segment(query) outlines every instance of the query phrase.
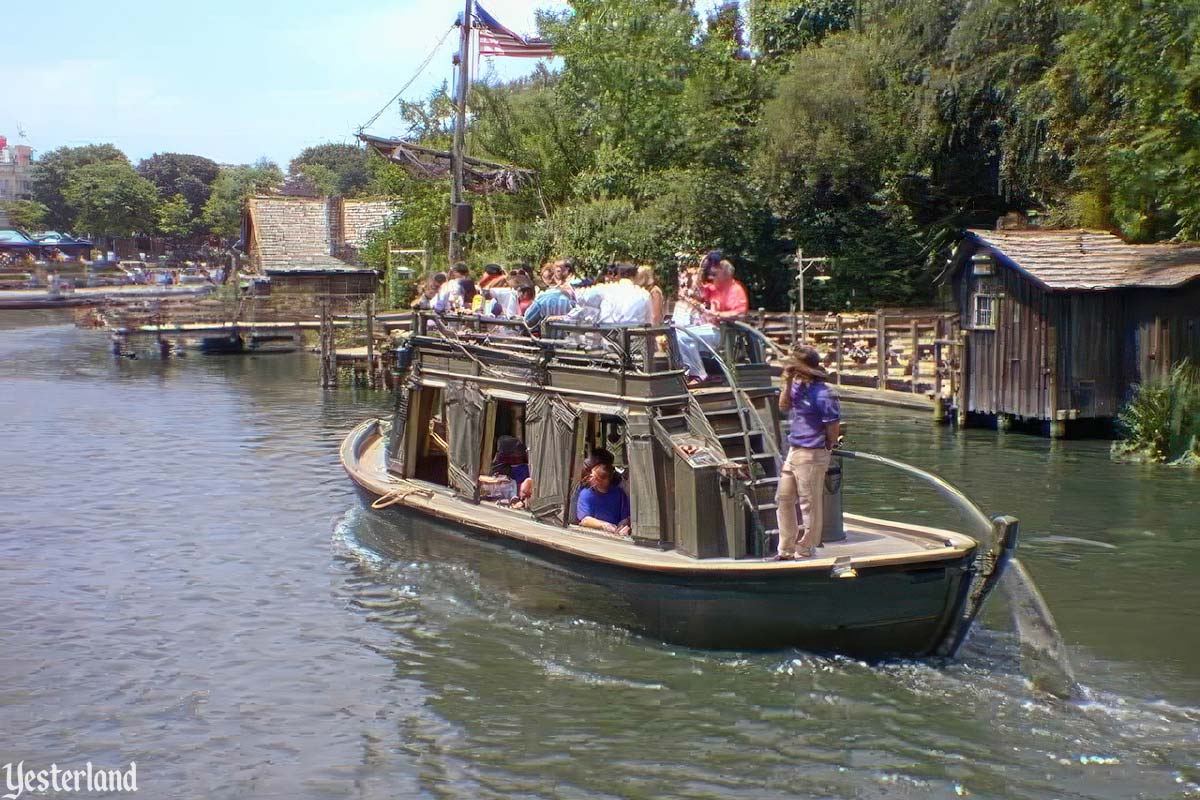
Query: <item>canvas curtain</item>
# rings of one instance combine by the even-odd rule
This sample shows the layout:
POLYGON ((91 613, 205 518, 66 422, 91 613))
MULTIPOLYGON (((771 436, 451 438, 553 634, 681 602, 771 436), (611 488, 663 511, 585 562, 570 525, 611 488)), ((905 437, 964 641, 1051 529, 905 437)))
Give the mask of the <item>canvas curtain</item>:
POLYGON ((526 426, 531 472, 534 483, 531 511, 539 521, 563 524, 571 489, 571 471, 578 413, 555 395, 534 394, 526 406, 526 426))
POLYGON ((483 415, 485 399, 478 386, 472 383, 461 382, 448 385, 444 392, 444 410, 448 430, 449 444, 448 474, 451 487, 472 500, 478 500, 478 479, 480 467, 484 421, 483 415))

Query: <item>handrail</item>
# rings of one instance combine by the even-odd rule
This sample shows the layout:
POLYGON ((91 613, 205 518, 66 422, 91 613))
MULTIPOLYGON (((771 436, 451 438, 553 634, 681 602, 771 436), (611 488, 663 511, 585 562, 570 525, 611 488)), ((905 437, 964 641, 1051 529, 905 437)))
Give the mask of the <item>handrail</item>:
POLYGON ((742 391, 737 383, 736 372, 729 367, 725 360, 708 342, 685 326, 675 327, 676 333, 682 332, 704 346, 714 357, 719 367, 726 377, 737 408, 745 454, 748 479, 742 482, 743 492, 743 500, 753 508, 751 516, 757 539, 765 545, 765 531, 761 523, 758 500, 752 487, 754 478, 754 461, 751 449, 751 436, 747 426, 747 417, 752 408, 747 409, 742 391))
POLYGON ((759 338, 781 359, 786 359, 789 355, 786 351, 759 329, 753 326, 738 320, 729 320, 727 324, 751 334, 759 338))
POLYGON ((985 539, 990 536, 993 528, 993 521, 964 493, 954 485, 936 475, 906 463, 875 454, 838 448, 833 450, 833 455, 881 464, 902 471, 931 485, 968 522, 978 529, 978 536, 985 539))

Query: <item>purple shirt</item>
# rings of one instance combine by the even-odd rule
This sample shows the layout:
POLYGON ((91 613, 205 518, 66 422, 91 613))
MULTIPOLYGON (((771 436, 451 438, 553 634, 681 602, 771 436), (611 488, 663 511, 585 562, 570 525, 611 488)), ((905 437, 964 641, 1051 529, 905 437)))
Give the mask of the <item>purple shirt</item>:
POLYGON ((791 384, 791 407, 789 416, 790 424, 788 440, 791 446, 806 448, 823 448, 827 446, 825 425, 840 420, 840 404, 836 394, 825 381, 818 381, 805 384, 797 381, 791 384))

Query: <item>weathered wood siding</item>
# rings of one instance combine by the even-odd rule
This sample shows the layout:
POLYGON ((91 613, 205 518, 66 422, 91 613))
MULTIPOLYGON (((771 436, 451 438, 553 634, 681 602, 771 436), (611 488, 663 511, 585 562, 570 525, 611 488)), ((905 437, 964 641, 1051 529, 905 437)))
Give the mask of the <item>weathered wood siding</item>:
POLYGON ((969 332, 967 381, 968 411, 987 414, 1010 414, 1025 418, 1046 419, 1050 412, 1049 381, 1053 355, 1049 349, 1048 327, 1057 311, 1053 297, 1014 271, 997 263, 992 279, 997 298, 995 308, 996 330, 973 330, 973 297, 976 285, 968 267, 954 282, 962 329, 969 332))
POLYGON ((1162 376, 1172 365, 1185 358, 1200 360, 1200 281, 1175 289, 1115 289, 1103 291, 1048 291, 996 257, 993 276, 987 278, 995 295, 995 330, 973 330, 973 298, 979 284, 968 258, 974 252, 962 247, 955 258, 967 260, 954 276, 952 286, 962 325, 969 338, 966 375, 968 411, 985 414, 1008 414, 1023 418, 1049 420, 1059 411, 1074 419, 1115 417, 1135 384, 1162 376))

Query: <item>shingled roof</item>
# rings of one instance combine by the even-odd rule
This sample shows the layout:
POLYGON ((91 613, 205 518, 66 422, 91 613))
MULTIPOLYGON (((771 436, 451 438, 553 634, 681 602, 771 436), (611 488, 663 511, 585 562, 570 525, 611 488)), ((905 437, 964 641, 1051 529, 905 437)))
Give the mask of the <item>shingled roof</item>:
POLYGON ((347 264, 333 256, 327 202, 322 198, 271 196, 249 198, 247 209, 253 229, 251 245, 253 255, 262 270, 346 268, 347 264))
POLYGON ((1134 287, 1173 288, 1200 277, 1200 247, 1176 244, 1128 244, 1110 233, 1079 229, 1072 230, 969 230, 966 238, 992 250, 1000 259, 1047 289, 1056 290, 1103 290, 1134 287))

